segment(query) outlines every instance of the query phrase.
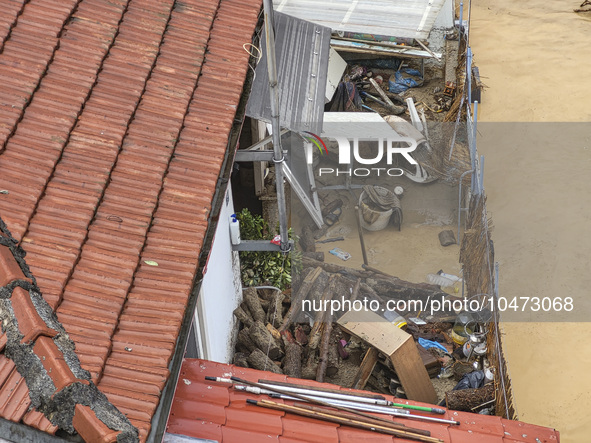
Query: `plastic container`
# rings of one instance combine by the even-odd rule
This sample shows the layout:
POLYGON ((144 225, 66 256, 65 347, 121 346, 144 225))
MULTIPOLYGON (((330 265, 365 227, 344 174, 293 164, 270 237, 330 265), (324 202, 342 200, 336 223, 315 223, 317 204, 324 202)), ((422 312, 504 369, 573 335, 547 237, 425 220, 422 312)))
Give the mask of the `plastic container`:
MULTIPOLYGON (((361 226, 369 231, 378 231, 387 227, 393 211, 392 209, 385 211, 376 211, 368 207, 369 198, 363 190, 359 199, 359 207, 362 212, 361 221, 361 226), (366 222, 364 215, 366 215, 369 214, 371 218, 376 219, 371 223, 366 222)), ((373 186, 377 193, 383 196, 386 196, 393 193, 387 189, 379 186, 373 186)))
POLYGON ((407 326, 407 321, 405 318, 395 311, 385 311, 384 313, 384 317, 397 327, 404 330, 407 326))
POLYGON ((239 245, 241 242, 240 231, 239 222, 237 219, 236 214, 232 214, 230 217, 230 233, 231 243, 234 245, 239 245))
POLYGON ((462 279, 454 275, 443 273, 437 274, 427 274, 427 281, 431 284, 435 285, 440 286, 442 290, 452 295, 458 295, 461 289, 462 279))
POLYGON ((463 345, 469 340, 470 336, 474 331, 474 327, 476 326, 476 322, 472 313, 465 311, 461 311, 458 315, 452 329, 451 337, 453 341, 459 345, 463 345))

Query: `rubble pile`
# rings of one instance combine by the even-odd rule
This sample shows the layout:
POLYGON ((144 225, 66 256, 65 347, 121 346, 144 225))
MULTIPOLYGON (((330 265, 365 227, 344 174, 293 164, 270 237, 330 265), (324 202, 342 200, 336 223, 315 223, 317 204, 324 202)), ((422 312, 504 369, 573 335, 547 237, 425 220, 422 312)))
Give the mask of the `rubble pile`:
MULTIPOLYGON (((327 381, 346 387, 369 390, 402 398, 407 396, 389 356, 377 351, 367 337, 358 337, 341 328, 337 322, 346 311, 333 312, 329 309, 306 309, 342 294, 349 300, 367 303, 373 300, 383 306, 390 300, 443 300, 452 296, 434 285, 411 283, 370 270, 357 270, 320 261, 304 256, 303 261, 304 269, 294 280, 293 288, 284 292, 268 288, 245 288, 243 303, 233 312, 240 323, 235 349, 234 365, 285 374, 292 377, 327 381)), ((491 371, 485 356, 486 347, 457 334, 460 315, 453 311, 440 310, 432 315, 416 311, 408 310, 385 314, 386 318, 404 329, 414 340, 421 362, 434 385, 447 381, 445 391, 438 389, 440 403, 454 409, 471 411, 484 409, 485 413, 492 413, 490 408, 494 394, 491 371), (461 382, 452 390, 455 381, 461 382)))

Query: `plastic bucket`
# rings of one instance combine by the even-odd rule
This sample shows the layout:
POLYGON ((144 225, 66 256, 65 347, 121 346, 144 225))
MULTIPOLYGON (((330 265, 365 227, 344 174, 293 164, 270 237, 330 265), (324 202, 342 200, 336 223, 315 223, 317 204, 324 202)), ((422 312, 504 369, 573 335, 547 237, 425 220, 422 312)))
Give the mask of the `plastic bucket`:
MULTIPOLYGON (((369 207, 368 204, 370 200, 365 191, 362 191, 359 200, 359 206, 361 213, 361 226, 369 231, 378 231, 387 227, 393 211, 392 209, 385 211, 377 211, 369 207), (370 222, 365 220, 371 220, 370 222)), ((393 195, 393 193, 387 189, 379 186, 374 186, 374 188, 379 195, 384 196, 393 195)))

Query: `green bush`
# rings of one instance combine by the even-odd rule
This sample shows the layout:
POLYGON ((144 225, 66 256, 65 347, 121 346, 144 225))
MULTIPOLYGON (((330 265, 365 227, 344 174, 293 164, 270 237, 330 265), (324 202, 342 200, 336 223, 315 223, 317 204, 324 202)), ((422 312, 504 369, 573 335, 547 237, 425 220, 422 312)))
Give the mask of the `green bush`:
MULTIPOLYGON (((241 266, 241 277, 243 286, 253 286, 268 285, 275 286, 283 290, 291 286, 291 282, 292 260, 301 261, 297 252, 290 252, 286 254, 279 252, 251 251, 242 251, 239 253, 241 266)), ((242 239, 247 240, 273 240, 274 234, 269 229, 267 222, 260 215, 254 215, 246 208, 236 215, 240 223, 240 234, 242 239)), ((289 228, 289 238, 292 239, 292 232, 289 228)))

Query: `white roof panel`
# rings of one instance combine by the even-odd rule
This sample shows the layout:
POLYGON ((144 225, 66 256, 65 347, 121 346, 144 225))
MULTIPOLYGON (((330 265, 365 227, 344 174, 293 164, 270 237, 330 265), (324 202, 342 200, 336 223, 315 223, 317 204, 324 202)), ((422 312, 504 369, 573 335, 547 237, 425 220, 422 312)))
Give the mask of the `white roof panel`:
POLYGON ((342 31, 407 38, 426 39, 443 5, 446 0, 273 0, 275 9, 280 12, 330 28, 334 31, 342 31))

